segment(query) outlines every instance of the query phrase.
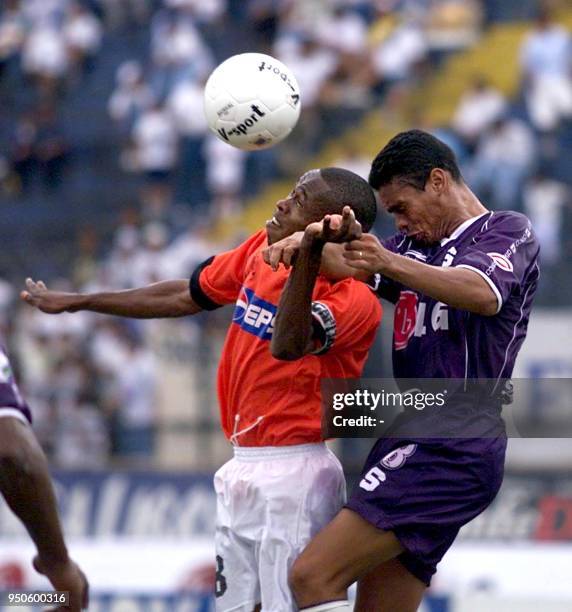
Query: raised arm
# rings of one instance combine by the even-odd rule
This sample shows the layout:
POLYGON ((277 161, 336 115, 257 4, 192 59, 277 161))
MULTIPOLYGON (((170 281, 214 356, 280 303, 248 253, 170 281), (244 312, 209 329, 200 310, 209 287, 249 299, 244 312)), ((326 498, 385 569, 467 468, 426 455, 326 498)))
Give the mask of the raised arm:
POLYGON ((355 269, 371 274, 379 273, 410 288, 453 307, 465 310, 490 317, 498 312, 499 304, 494 292, 484 279, 477 273, 467 269, 455 267, 440 267, 428 265, 389 251, 382 246, 375 236, 365 233, 361 239, 347 244, 344 254, 347 264, 355 269))
POLYGON ((315 346, 313 319, 311 308, 313 290, 320 268, 321 255, 324 243, 315 239, 315 236, 306 230, 298 251, 294 266, 286 285, 282 292, 274 325, 271 343, 271 354, 277 359, 290 361, 295 360, 314 350, 315 346))
POLYGON ((54 314, 84 310, 113 315, 134 318, 158 318, 179 317, 198 313, 202 309, 192 300, 189 290, 189 282, 185 280, 174 280, 159 282, 145 287, 121 291, 101 292, 89 294, 69 293, 49 290, 42 281, 35 282, 31 279, 26 279, 26 290, 21 292, 21 299, 45 313, 54 314))
MULTIPOLYGON (((316 279, 321 271, 322 255, 325 246, 339 246, 330 243, 361 236, 361 226, 355 219, 355 215, 349 207, 345 207, 342 215, 326 215, 322 221, 308 224, 297 249, 292 272, 282 293, 277 312, 271 344, 271 353, 275 358, 283 360, 295 360, 315 350, 320 338, 316 336, 312 311, 312 297, 316 279)), ((264 257, 269 265, 275 265, 268 250, 264 257)), ((287 259, 286 263, 281 256, 280 260, 289 265, 293 259, 287 259)))

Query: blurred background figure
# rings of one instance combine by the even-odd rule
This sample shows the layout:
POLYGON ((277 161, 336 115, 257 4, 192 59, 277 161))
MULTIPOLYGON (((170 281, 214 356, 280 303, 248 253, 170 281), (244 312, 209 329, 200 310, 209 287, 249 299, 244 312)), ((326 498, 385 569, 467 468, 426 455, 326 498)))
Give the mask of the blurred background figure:
POLYGON ((491 129, 483 134, 478 146, 468 175, 470 183, 482 200, 486 202, 492 201, 499 209, 511 209, 518 208, 522 185, 532 169, 535 159, 535 140, 531 129, 522 121, 517 118, 499 118, 492 124, 491 129))
POLYGON ((507 102, 502 93, 495 88, 482 77, 476 77, 460 100, 453 118, 452 126, 462 138, 466 147, 470 152, 474 152, 480 137, 489 130, 495 122, 503 116, 507 109, 507 102))
MULTIPOLYGON (((572 49, 572 8, 566 0, 3 0, 0 4, 0 240, 0 324, 24 393, 32 407, 36 432, 54 467, 65 526, 80 564, 97 569, 92 578, 95 611, 107 612, 121 605, 132 610, 211 610, 213 604, 204 586, 214 584, 212 472, 231 455, 219 428, 214 386, 216 363, 233 308, 206 313, 189 320, 119 321, 92 316, 48 317, 18 305, 17 296, 26 275, 42 279, 55 289, 86 291, 124 289, 167 278, 187 278, 198 264, 219 251, 233 247, 266 220, 276 201, 290 190, 292 177, 309 168, 340 165, 367 177, 372 158, 396 132, 413 127, 424 128, 448 143, 461 159, 463 176, 491 210, 517 209, 530 217, 542 244, 540 285, 526 343, 519 358, 517 377, 539 379, 520 411, 545 420, 554 397, 553 377, 572 378, 572 206, 572 49), (214 67, 233 54, 252 51, 272 54, 289 66, 301 86, 302 112, 298 126, 283 143, 267 151, 245 152, 226 145, 207 130, 202 107, 203 85, 214 67)), ((568 440, 510 440, 506 482, 494 506, 467 529, 440 570, 424 609, 443 612, 537 610, 568 612, 572 607, 569 575, 572 454, 568 440)), ((26 588, 46 587, 26 570, 29 555, 20 529, 0 507, 0 587, 15 575, 26 588)), ((385 304, 385 320, 370 358, 376 375, 391 376, 392 305, 385 304)), ((372 441, 357 439, 334 443, 352 486, 372 441)), ((380 213, 375 230, 383 237, 393 230, 393 219, 380 213)))
POLYGON ((520 51, 520 60, 523 77, 523 85, 530 117, 535 128, 544 133, 551 132, 557 128, 561 120, 572 117, 572 37, 569 31, 553 20, 551 12, 543 7, 536 18, 535 25, 522 44, 520 51))

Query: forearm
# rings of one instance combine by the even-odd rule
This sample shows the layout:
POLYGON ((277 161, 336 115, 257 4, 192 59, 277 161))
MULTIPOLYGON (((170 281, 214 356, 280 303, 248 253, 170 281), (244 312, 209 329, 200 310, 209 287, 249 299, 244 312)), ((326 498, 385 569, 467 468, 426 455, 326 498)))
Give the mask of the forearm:
POLYGON ((3 418, 0 427, 0 439, 4 442, 0 457, 0 490, 10 508, 24 524, 36 546, 41 558, 53 564, 66 563, 68 556, 58 516, 55 497, 44 455, 29 427, 10 418, 3 418))
POLYGON ((371 275, 367 272, 353 268, 347 264, 343 256, 344 244, 330 243, 326 243, 323 250, 322 255, 320 269, 320 274, 331 280, 337 281, 352 277, 362 281, 367 281, 371 275))
POLYGON ((201 310, 191 299, 188 288, 188 282, 184 280, 173 280, 160 282, 141 288, 122 291, 87 294, 76 294, 72 299, 70 305, 66 310, 73 312, 84 310, 105 314, 134 318, 151 318, 178 317, 197 313, 201 310))
POLYGON ((420 292, 447 305, 479 314, 488 316, 496 314, 498 307, 497 300, 492 290, 480 276, 470 270, 452 267, 437 267, 418 262, 397 254, 391 253, 388 257, 387 264, 380 269, 380 273, 412 289, 420 292))
POLYGON ((314 346, 313 333, 313 319, 311 310, 313 290, 319 272, 323 243, 311 244, 303 241, 295 264, 281 296, 275 321, 271 344, 271 353, 275 358, 283 360, 293 360, 298 359, 312 350, 314 346))

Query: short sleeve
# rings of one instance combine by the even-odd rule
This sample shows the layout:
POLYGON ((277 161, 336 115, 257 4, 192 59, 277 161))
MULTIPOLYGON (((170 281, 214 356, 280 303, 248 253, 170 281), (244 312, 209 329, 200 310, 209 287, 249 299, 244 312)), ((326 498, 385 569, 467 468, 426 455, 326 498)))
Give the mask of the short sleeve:
POLYGON ((314 354, 323 354, 330 351, 340 352, 350 350, 360 345, 365 345, 366 351, 373 340, 381 319, 381 307, 376 297, 366 285, 353 279, 347 279, 331 285, 327 288, 321 286, 315 294, 312 305, 315 333, 321 345, 314 354))
POLYGON ((206 260, 197 266, 191 277, 189 287, 191 296, 194 302, 204 310, 213 310, 226 304, 234 303, 237 299, 244 280, 244 272, 248 258, 266 241, 266 234, 263 230, 258 232, 234 249, 217 255, 206 260))
POLYGON ((13 408, 25 413, 29 421, 29 408, 26 403, 21 394, 14 378, 10 362, 3 348, 0 352, 0 409, 13 408))
POLYGON ((520 213, 507 212, 494 215, 488 220, 483 229, 473 240, 473 244, 469 248, 464 250, 462 256, 454 262, 455 267, 469 269, 479 274, 487 283, 495 294, 498 304, 497 312, 501 310, 504 303, 512 293, 518 292, 528 272, 537 262, 539 251, 539 245, 528 218, 520 213))

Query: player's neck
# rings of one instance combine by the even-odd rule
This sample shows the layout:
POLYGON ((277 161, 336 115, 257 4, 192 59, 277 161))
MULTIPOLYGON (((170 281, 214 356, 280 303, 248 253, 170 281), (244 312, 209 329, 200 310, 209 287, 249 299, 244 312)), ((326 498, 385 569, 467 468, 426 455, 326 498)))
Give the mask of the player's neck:
POLYGON ((449 222, 447 225, 447 237, 451 235, 460 225, 470 219, 480 216, 488 211, 471 190, 464 184, 456 186, 453 194, 453 200, 450 208, 451 212, 449 222))

